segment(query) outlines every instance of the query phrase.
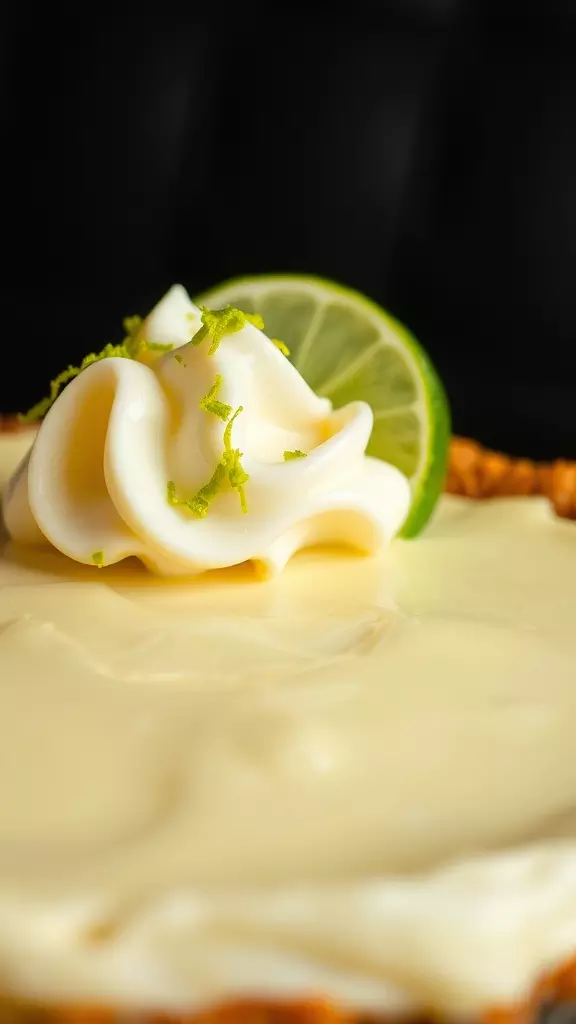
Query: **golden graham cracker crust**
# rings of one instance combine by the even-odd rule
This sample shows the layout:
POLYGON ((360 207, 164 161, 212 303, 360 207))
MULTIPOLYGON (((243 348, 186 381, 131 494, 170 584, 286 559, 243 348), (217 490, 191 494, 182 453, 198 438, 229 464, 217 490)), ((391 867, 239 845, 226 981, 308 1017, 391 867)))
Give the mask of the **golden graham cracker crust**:
POLYGON ((550 499, 558 515, 567 518, 576 518, 576 462, 560 459, 550 463, 537 463, 525 458, 511 458, 501 453, 489 450, 469 439, 454 437, 451 441, 449 467, 445 489, 450 493, 480 499, 509 496, 544 495, 550 499))
MULTIPOLYGON (((357 1014, 342 1011, 325 1000, 311 1000, 307 1002, 280 1004, 252 1002, 233 1003, 196 1015, 172 1014, 150 1011, 130 1013, 95 1007, 72 1007, 59 1009, 10 1007, 0 1008, 0 1024, 441 1024, 437 1016, 422 1015, 394 1020, 388 1016, 357 1014)), ((561 1019, 566 1023, 576 1018, 576 959, 556 972, 542 979, 526 1003, 510 1008, 495 1008, 487 1011, 476 1021, 467 1024, 540 1024, 539 1019, 543 1009, 552 1006, 573 1010, 574 1017, 566 1016, 561 1019)))
MULTIPOLYGON (((0 1003, 0 1024, 123 1024, 128 1021, 132 1024, 392 1024, 391 1017, 345 1012, 322 998, 305 1002, 278 1004, 254 1001, 225 1004, 200 1014, 168 1014, 154 1011, 128 1012, 96 1006, 55 1008, 17 1005, 10 1002, 0 1003)), ((514 458, 490 450, 469 439, 454 437, 451 443, 446 489, 448 493, 479 499, 521 495, 546 495, 559 516, 576 519, 576 461, 559 460, 545 464, 522 458, 514 458)), ((487 1010, 480 1019, 469 1024, 537 1024, 543 1007, 570 1005, 576 1022, 576 958, 558 970, 538 981, 527 1002, 513 1007, 495 1007, 487 1010)), ((429 1016, 425 1012, 416 1017, 402 1018, 403 1024, 441 1024, 437 1016, 429 1016)), ((0 433, 25 430, 14 417, 0 417, 0 433)))
MULTIPOLYGON (((74 1007, 60 1008, 26 1007, 6 1004, 0 1007, 0 1024, 441 1024, 439 1018, 425 1013, 395 1021, 389 1016, 357 1014, 340 1010, 327 1000, 312 1000, 287 1004, 266 1003, 257 1001, 232 1003, 196 1015, 162 1013, 157 1011, 128 1012, 96 1007, 74 1007)), ((489 1009, 476 1021, 468 1024, 540 1024, 539 1019, 543 1009, 552 1006, 572 1010, 574 1017, 564 1016, 565 1024, 576 1018, 576 958, 559 970, 541 979, 526 1002, 515 1007, 489 1009)))

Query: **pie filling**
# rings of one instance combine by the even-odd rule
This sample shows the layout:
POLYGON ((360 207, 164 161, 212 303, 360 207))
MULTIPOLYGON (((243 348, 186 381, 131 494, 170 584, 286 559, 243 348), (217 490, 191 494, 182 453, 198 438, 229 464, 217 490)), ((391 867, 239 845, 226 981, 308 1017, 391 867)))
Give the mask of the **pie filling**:
MULTIPOLYGON (((231 1000, 300 1001, 322 996, 351 1011, 405 1013, 422 1008, 454 1018, 522 1002, 538 977, 576 952, 576 636, 576 526, 556 519, 543 498, 516 498, 480 503, 452 497, 443 499, 433 523, 417 544, 397 540, 377 559, 337 551, 303 551, 274 579, 258 581, 249 566, 217 570, 197 580, 159 580, 134 560, 100 570, 71 561, 51 547, 29 550, 3 539, 0 569, 0 980, 6 996, 50 1003, 193 1012, 231 1000)), ((0 437, 0 483, 7 480, 30 442, 22 435, 0 437)))

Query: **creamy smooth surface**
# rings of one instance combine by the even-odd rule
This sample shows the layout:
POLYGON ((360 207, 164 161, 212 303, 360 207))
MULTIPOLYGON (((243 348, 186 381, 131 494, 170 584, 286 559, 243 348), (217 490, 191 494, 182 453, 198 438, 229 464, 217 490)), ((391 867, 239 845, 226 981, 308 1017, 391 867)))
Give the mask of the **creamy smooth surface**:
POLYGON ((410 504, 409 483, 396 468, 364 454, 373 426, 373 414, 367 403, 355 402, 333 412, 330 400, 317 397, 294 367, 262 331, 250 323, 223 338, 212 356, 209 338, 197 347, 189 340, 201 326, 200 313, 181 286, 174 286, 148 316, 141 330, 148 341, 173 344, 178 353, 146 354, 150 365, 128 358, 110 358, 92 364, 67 386, 45 417, 30 455, 18 469, 4 497, 4 517, 9 534, 19 543, 38 546, 48 542, 76 561, 91 565, 97 551, 108 566, 134 555, 159 575, 184 576, 253 560, 267 576, 281 570, 294 552, 312 543, 346 543, 365 552, 377 553, 402 525, 410 504), (250 477, 245 487, 248 511, 242 511, 238 492, 226 482, 203 519, 195 518, 186 507, 168 502, 167 485, 172 480, 179 499, 193 498, 210 481, 223 453, 225 422, 200 404, 220 376, 222 382, 216 398, 240 413, 232 424, 231 447, 242 451, 242 466, 250 477), (307 456, 284 462, 284 451, 302 450, 307 456))
MULTIPOLYGON (((514 1000, 528 990, 539 972, 576 952, 576 525, 558 521, 540 499, 512 499, 482 505, 446 498, 433 524, 418 542, 395 542, 381 559, 311 552, 297 556, 281 576, 261 583, 246 570, 221 570, 193 582, 159 581, 135 561, 98 571, 72 562, 52 549, 31 550, 6 543, 0 562, 0 980, 7 992, 50 1000, 193 1008, 238 995, 289 997, 326 993, 352 1006, 401 1008, 426 1005, 455 1015, 514 1000)), ((27 443, 22 438, 1 438, 0 479, 7 479, 27 443)))

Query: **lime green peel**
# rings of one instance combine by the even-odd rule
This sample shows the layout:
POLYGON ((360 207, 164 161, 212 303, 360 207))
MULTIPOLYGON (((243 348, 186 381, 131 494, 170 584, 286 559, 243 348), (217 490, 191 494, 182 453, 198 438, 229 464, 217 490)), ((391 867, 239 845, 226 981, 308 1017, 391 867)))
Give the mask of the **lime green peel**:
MULTIPOLYGON (((163 352, 172 351, 175 345, 148 341, 142 332, 143 320, 139 315, 133 315, 122 320, 125 336, 122 342, 116 344, 108 343, 98 353, 91 353, 84 357, 78 366, 70 365, 50 381, 49 394, 33 406, 24 414, 19 414, 18 418, 21 423, 34 423, 43 418, 55 402, 63 388, 67 384, 89 366, 104 359, 117 357, 137 360, 148 351, 163 352)), ((236 333, 248 323, 262 330, 265 326, 262 317, 257 313, 246 312, 230 305, 220 309, 210 309, 205 306, 200 306, 202 326, 190 340, 193 345, 197 346, 208 336, 211 341, 208 355, 214 355, 224 335, 236 333)), ((210 410, 225 420, 230 414, 231 409, 224 404, 215 402, 210 410), (222 415, 225 409, 229 410, 226 416, 222 415), (214 411, 221 405, 220 412, 214 411)), ((289 348, 282 342, 275 338, 274 343, 285 355, 289 356, 289 348)), ((175 353, 174 358, 181 366, 186 367, 186 362, 180 354, 175 353)), ((194 319, 195 314, 189 314, 189 319, 194 319)))
POLYGON ((242 454, 240 450, 232 447, 232 430, 233 424, 238 415, 244 410, 240 405, 228 420, 223 437, 224 448, 219 461, 209 481, 191 498, 181 498, 177 495, 174 481, 168 481, 167 488, 167 499, 170 504, 183 506, 197 519, 205 518, 214 499, 222 490, 226 482, 238 492, 242 514, 247 514, 248 508, 244 485, 248 482, 249 478, 241 463, 242 454))
POLYGON ((196 519, 202 519, 206 517, 211 503, 221 490, 225 480, 225 469, 222 462, 219 462, 210 480, 199 491, 196 495, 190 498, 184 499, 177 496, 174 481, 168 481, 167 488, 167 496, 169 504, 184 506, 196 519))
MULTIPOLYGON (((222 338, 226 335, 238 332, 248 323, 262 330, 264 326, 264 321, 258 313, 247 313, 231 305, 228 305, 220 309, 211 309, 205 306, 200 306, 202 326, 191 339, 191 343, 195 346, 200 345, 208 336, 210 340, 209 355, 213 355, 217 350, 222 338)), ((194 319, 194 314, 189 314, 190 319, 194 319)))
POLYGON ((278 348, 281 353, 287 357, 289 357, 291 353, 289 348, 284 342, 277 338, 273 338, 272 341, 274 345, 278 348))
POLYGON ((200 401, 200 408, 207 412, 212 413, 225 422, 229 421, 232 411, 232 406, 217 399, 217 395, 222 385, 222 376, 217 374, 215 382, 209 391, 200 401))
POLYGON ((123 358, 132 358, 123 343, 115 345, 108 343, 99 353, 91 353, 84 357, 79 366, 70 365, 51 381, 49 395, 34 405, 24 414, 19 414, 18 418, 21 423, 33 423, 43 418, 57 399, 63 387, 91 364, 106 358, 116 357, 123 358))
POLYGON ((91 353, 84 357, 78 366, 70 365, 53 379, 50 383, 48 396, 38 402, 24 414, 20 414, 18 418, 21 423, 33 423, 43 418, 57 399, 63 387, 90 365, 104 359, 117 357, 136 360, 146 351, 170 351, 174 346, 148 342, 141 333, 142 318, 136 315, 123 319, 123 325, 125 336, 122 342, 117 344, 107 343, 99 353, 91 353))
POLYGON ((283 457, 286 462, 295 460, 306 457, 306 453, 300 450, 296 449, 297 450, 285 450, 283 453, 283 457))
POLYGON ((243 407, 239 406, 229 420, 224 432, 224 451, 222 455, 222 459, 230 485, 238 491, 242 513, 246 514, 248 510, 244 486, 248 482, 249 476, 245 471, 241 463, 242 453, 239 449, 232 449, 232 427, 235 420, 239 414, 243 411, 243 407))
POLYGON ((146 351, 151 351, 164 352, 171 351, 175 346, 171 343, 161 343, 148 341, 141 332, 143 322, 143 318, 138 315, 134 315, 123 319, 123 327, 126 335, 123 342, 127 349, 129 358, 136 359, 146 351))
POLYGON ((359 399, 367 402, 374 412, 374 426, 366 453, 396 466, 410 481, 412 495, 410 508, 401 533, 405 537, 413 537, 420 533, 429 519, 442 492, 446 471, 450 433, 450 413, 443 386, 427 354, 410 332, 386 311, 360 293, 330 281, 304 275, 266 275, 230 280, 195 300, 207 307, 239 307, 250 312, 258 310, 265 319, 269 336, 285 338, 293 363, 316 394, 330 399, 335 409, 359 399))

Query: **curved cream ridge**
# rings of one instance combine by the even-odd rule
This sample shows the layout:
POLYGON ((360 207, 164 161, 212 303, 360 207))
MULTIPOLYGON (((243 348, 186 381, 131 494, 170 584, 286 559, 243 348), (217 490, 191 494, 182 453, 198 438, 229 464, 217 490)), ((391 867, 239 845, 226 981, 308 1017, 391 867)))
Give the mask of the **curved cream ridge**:
POLYGON ((364 454, 374 424, 371 408, 361 401, 334 412, 329 400, 317 397, 292 365, 260 330, 248 323, 240 331, 223 337, 214 356, 208 354, 209 340, 195 348, 188 340, 201 326, 200 313, 181 286, 174 286, 148 317, 142 330, 149 341, 174 343, 183 363, 168 352, 146 364, 118 357, 95 362, 67 386, 45 418, 28 460, 19 468, 4 500, 4 517, 11 536, 19 543, 40 544, 47 540, 77 562, 91 564, 93 552, 102 551, 107 565, 135 555, 156 573, 169 576, 187 575, 253 560, 269 575, 282 569, 295 551, 310 544, 343 543, 373 554, 399 530, 410 503, 408 480, 395 468, 364 454), (224 423, 198 405, 219 374, 224 378, 219 400, 244 410, 233 425, 233 445, 243 452, 243 465, 250 478, 246 488, 249 512, 242 515, 238 494, 229 487, 216 497, 205 520, 194 519, 188 510, 167 503, 167 481, 174 480, 178 496, 191 497, 210 479, 222 453, 224 423), (284 450, 306 451, 308 457, 284 462, 284 450))

